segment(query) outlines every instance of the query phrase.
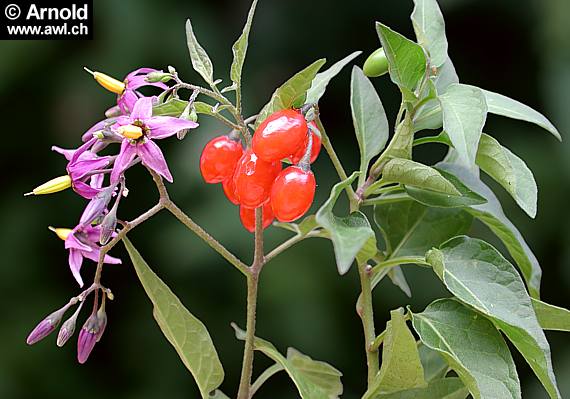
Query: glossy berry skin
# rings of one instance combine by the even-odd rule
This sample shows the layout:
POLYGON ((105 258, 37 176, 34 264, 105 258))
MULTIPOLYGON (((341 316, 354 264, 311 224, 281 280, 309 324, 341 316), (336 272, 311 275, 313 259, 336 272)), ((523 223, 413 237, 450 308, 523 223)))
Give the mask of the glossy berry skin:
POLYGON ((271 192, 271 188, 275 179, 281 170, 281 162, 268 162, 261 160, 252 150, 247 150, 243 155, 239 161, 234 174, 235 193, 240 204, 246 207, 255 208, 260 206, 268 201, 271 192))
POLYGON ((253 151, 262 159, 268 162, 280 161, 297 153, 300 147, 304 147, 307 140, 307 133, 308 127, 305 119, 301 112, 291 109, 285 109, 272 114, 262 122, 256 130, 253 138, 252 145, 253 151))
MULTIPOLYGON (((240 219, 242 224, 249 232, 254 233, 255 231, 255 209, 242 206, 240 206, 240 219)), ((269 202, 263 205, 262 210, 263 229, 267 228, 272 223, 274 219, 274 215, 269 202)))
POLYGON ((223 181, 222 184, 223 190, 225 195, 230 202, 236 205, 239 205, 239 201, 236 195, 235 190, 235 185, 234 181, 233 176, 232 177, 223 181))
MULTIPOLYGON (((321 148, 321 137, 315 133, 311 129, 312 141, 312 145, 310 161, 311 164, 316 160, 320 152, 321 148)), ((304 155, 306 150, 306 145, 299 149, 290 159, 293 164, 298 164, 304 155)), ((312 121, 308 124, 311 125, 316 129, 316 125, 314 121, 312 121)))
POLYGON ((233 176, 235 169, 237 163, 243 154, 243 149, 241 143, 232 139, 227 136, 220 136, 213 139, 207 143, 202 152, 200 159, 200 167, 201 173, 206 183, 219 183, 233 176))
POLYGON ((316 187, 316 183, 314 175, 310 170, 306 171, 298 166, 290 166, 283 170, 276 179, 271 190, 271 203, 274 215, 280 222, 290 222, 295 220, 304 215, 310 207, 313 201, 316 187))

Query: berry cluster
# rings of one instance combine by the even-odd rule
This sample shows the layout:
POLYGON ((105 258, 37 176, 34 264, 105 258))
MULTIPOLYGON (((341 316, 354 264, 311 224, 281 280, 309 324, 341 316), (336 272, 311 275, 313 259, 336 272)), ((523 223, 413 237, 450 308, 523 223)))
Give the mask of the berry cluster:
POLYGON ((276 219, 282 222, 291 222, 303 216, 308 210, 313 202, 316 186, 316 182, 310 166, 316 159, 320 151, 321 143, 320 134, 314 122, 307 122, 301 110, 285 109, 272 114, 263 121, 255 131, 251 147, 244 150, 239 136, 233 134, 216 137, 206 144, 200 159, 200 170, 206 183, 222 183, 225 195, 232 203, 240 206, 240 218, 243 225, 250 232, 255 231, 255 209, 262 206, 263 228, 267 227, 276 219), (282 170, 282 161, 286 161, 293 164, 282 170))

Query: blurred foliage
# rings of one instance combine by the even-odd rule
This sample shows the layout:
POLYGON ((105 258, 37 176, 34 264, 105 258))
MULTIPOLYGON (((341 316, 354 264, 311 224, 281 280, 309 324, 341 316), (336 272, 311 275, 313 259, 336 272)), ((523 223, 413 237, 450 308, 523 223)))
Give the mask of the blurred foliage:
MULTIPOLYGON (((21 399, 56 396, 63 399, 77 397, 157 398, 166 395, 173 399, 198 397, 197 388, 152 319, 151 307, 120 245, 114 252, 125 259, 124 265, 106 267, 102 282, 111 287, 117 299, 108 306, 109 327, 86 366, 76 364, 74 342, 59 351, 53 336, 30 349, 24 339, 38 321, 78 292, 61 242, 47 230, 47 225, 72 226, 85 203, 70 192, 47 197, 23 199, 22 193, 62 171, 64 159, 48 150, 53 143, 65 147, 77 146, 80 135, 114 102, 111 94, 102 91, 82 69, 83 65, 120 77, 140 66, 164 68, 171 63, 188 82, 200 79, 191 69, 184 36, 184 20, 191 16, 197 36, 214 60, 216 77, 229 81, 227 71, 231 62, 231 45, 240 32, 249 6, 249 1, 173 1, 150 2, 98 0, 95 5, 94 41, 0 41, 0 95, 3 141, 0 248, 3 257, 0 272, 0 398, 21 399)), ((570 3, 566 0, 460 0, 440 0, 446 19, 451 56, 462 80, 521 100, 543 112, 557 125, 564 138, 570 129, 570 114, 567 110, 570 87, 570 3)), ((365 364, 360 323, 354 309, 358 288, 356 272, 338 277, 330 241, 314 239, 305 241, 268 265, 261 278, 258 332, 282 350, 291 345, 344 371, 345 398, 358 398, 364 389, 365 364)), ((253 27, 244 73, 245 113, 253 113, 263 105, 278 84, 317 58, 326 57, 331 63, 357 49, 369 54, 379 46, 373 23, 376 19, 413 38, 409 17, 413 2, 364 0, 353 2, 261 0, 253 27)), ((171 217, 163 213, 129 236, 150 264, 176 292, 188 308, 208 326, 228 374, 222 388, 229 393, 236 391, 243 344, 235 339, 229 322, 245 323, 245 285, 240 275, 171 217)), ((485 129, 526 160, 540 187, 537 220, 530 220, 499 187, 505 209, 536 252, 544 271, 542 290, 544 300, 568 308, 570 277, 570 231, 566 222, 570 217, 566 194, 570 187, 570 140, 560 145, 538 127, 491 116, 485 129)), ((198 172, 199 151, 208 139, 224 130, 217 123, 202 117, 201 126, 180 143, 173 140, 163 142, 176 182, 171 191, 176 202, 237 254, 248 258, 252 248, 251 236, 239 225, 238 210, 226 201, 220 187, 203 184, 198 172)), ((358 168, 358 152, 350 118, 348 70, 331 84, 321 103, 322 120, 348 169, 358 168)), ((141 169, 129 173, 130 195, 121 208, 121 217, 129 219, 154 202, 153 185, 141 169)), ((418 311, 445 289, 429 270, 409 268, 407 275, 413 290, 412 309, 418 311)), ((563 396, 570 395, 570 357, 570 343, 563 333, 548 333, 563 396)), ((406 297, 386 280, 375 292, 376 325, 382 329, 389 316, 389 310, 406 303, 406 297)), ((315 210, 338 178, 324 152, 314 166, 319 184, 315 210)), ((282 372, 259 391, 259 398, 292 398, 296 394, 282 372)), ((386 77, 374 80, 392 124, 399 101, 397 90, 386 77)), ((531 399, 547 397, 520 356, 517 362, 524 390, 531 399)), ((273 228, 267 232, 268 249, 288 235, 273 228)), ((417 148, 423 161, 434 161, 444 153, 431 149, 417 148)), ((83 265, 86 281, 95 268, 90 263, 83 265)), ((259 356, 256 373, 267 361, 259 356)), ((487 234, 483 226, 475 225, 476 231, 487 234)))

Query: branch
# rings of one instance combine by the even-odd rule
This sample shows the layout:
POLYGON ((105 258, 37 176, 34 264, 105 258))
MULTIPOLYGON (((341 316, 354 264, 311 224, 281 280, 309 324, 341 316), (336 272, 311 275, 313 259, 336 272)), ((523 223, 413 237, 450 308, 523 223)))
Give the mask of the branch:
POLYGON ((238 258, 196 223, 175 204, 171 200, 167 200, 164 205, 164 207, 189 229, 204 241, 244 275, 249 276, 249 268, 238 258))

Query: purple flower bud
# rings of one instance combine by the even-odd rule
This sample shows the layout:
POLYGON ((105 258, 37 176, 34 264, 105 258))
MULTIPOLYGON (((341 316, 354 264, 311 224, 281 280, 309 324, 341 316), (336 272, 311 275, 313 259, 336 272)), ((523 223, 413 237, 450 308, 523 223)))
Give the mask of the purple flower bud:
POLYGON ((122 113, 121 109, 119 108, 120 107, 116 105, 110 108, 105 111, 105 116, 108 118, 117 117, 115 116, 120 116, 122 113))
POLYGON ((56 343, 60 348, 64 345, 74 333, 76 325, 77 318, 84 303, 82 302, 72 316, 67 320, 63 324, 59 331, 56 343))
POLYGON ((82 214, 80 219, 80 223, 84 225, 88 225, 89 224, 100 216, 105 210, 110 201, 115 190, 116 185, 111 185, 111 186, 99 192, 88 204, 84 210, 82 214))
POLYGON ((101 229, 100 237, 100 241, 99 241, 101 245, 105 245, 109 242, 113 235, 116 229, 117 221, 117 207, 113 205, 113 207, 107 214, 103 219, 100 225, 101 229))
POLYGON ((95 345, 100 339, 105 329, 107 322, 107 318, 104 310, 100 309, 97 313, 91 315, 84 324, 79 334, 77 359, 80 364, 84 364, 87 360, 95 345))
POLYGON ((56 311, 49 315, 40 322, 29 335, 26 341, 28 345, 32 345, 36 343, 44 338, 54 331, 58 324, 60 323, 63 316, 68 307, 67 304, 66 306, 56 311))

